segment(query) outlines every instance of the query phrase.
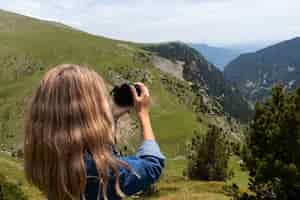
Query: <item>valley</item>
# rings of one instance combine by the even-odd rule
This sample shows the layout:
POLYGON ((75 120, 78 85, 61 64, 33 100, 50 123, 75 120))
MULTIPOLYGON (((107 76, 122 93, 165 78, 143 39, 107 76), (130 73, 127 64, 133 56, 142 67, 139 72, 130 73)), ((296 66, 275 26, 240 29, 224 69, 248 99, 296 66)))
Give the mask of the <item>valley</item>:
POLYGON ((222 71, 223 71, 225 66, 231 61, 239 56, 242 52, 242 50, 237 49, 220 47, 216 47, 205 44, 199 44, 195 43, 197 44, 191 44, 190 46, 194 48, 204 55, 207 60, 216 66, 222 71))

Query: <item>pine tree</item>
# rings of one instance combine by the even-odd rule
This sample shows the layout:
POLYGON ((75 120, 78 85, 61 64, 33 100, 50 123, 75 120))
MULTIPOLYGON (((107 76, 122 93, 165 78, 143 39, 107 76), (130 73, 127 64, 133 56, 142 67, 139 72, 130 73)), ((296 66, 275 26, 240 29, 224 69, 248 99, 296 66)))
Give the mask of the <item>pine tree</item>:
POLYGON ((250 129, 247 142, 248 150, 244 159, 251 176, 249 189, 255 194, 254 196, 244 195, 242 199, 253 199, 266 200, 270 199, 287 200, 293 200, 300 199, 300 112, 300 87, 294 94, 286 94, 282 86, 278 86, 273 89, 272 98, 263 105, 257 103, 255 110, 255 117, 250 129))
POLYGON ((226 179, 228 175, 228 162, 230 153, 223 131, 219 128, 213 125, 210 125, 209 129, 206 136, 201 136, 199 133, 195 132, 190 144, 188 146, 188 162, 186 172, 187 176, 192 179, 203 180, 219 180, 221 181, 226 179))

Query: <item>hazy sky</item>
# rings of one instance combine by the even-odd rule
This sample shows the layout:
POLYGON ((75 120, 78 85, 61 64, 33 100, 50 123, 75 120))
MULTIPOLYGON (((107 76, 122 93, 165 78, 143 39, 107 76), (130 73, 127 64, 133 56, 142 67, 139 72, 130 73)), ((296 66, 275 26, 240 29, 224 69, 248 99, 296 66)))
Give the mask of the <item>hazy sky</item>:
POLYGON ((228 45, 240 43, 256 43, 289 39, 296 36, 300 36, 300 0, 0 0, 0 8, 36 17, 45 19, 58 21, 72 26, 88 32, 113 38, 142 42, 153 42, 179 40, 187 42, 200 42, 208 43, 212 45, 228 45))

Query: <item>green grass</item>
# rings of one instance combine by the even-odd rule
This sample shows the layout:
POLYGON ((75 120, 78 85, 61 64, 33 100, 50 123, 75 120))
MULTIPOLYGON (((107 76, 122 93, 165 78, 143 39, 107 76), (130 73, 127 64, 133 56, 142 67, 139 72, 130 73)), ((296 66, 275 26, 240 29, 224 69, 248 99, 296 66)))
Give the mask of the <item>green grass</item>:
POLYGON ((240 159, 239 157, 235 156, 234 156, 230 158, 229 166, 232 170, 233 168, 234 175, 235 176, 226 183, 231 184, 235 183, 239 186, 241 191, 246 192, 248 191, 248 184, 249 174, 247 171, 243 171, 241 168, 239 163, 240 159))
POLYGON ((186 160, 167 160, 166 165, 165 173, 162 178, 158 184, 159 191, 158 195, 147 199, 176 200, 182 199, 191 200, 205 199, 206 200, 229 200, 229 197, 224 195, 223 190, 224 182, 216 182, 196 181, 190 180, 182 175, 184 170, 186 166, 186 160))
POLYGON ((23 167, 21 162, 12 158, 4 153, 0 153, 0 164, 1 162, 0 169, 0 173, 4 175, 6 177, 7 181, 19 186, 23 192, 27 195, 29 199, 40 200, 45 200, 44 196, 42 195, 40 191, 27 183, 25 178, 24 176, 23 167))

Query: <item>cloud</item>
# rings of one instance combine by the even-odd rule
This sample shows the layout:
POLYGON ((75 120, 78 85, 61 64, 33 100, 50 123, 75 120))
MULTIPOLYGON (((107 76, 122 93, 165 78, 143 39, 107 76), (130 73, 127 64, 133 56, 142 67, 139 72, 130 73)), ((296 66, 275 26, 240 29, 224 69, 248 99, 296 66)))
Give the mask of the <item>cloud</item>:
POLYGON ((62 1, 52 0, 12 0, 4 2, 0 2, 0 8, 9 10, 28 15, 45 19, 59 21, 91 33, 102 35, 119 39, 136 41, 141 42, 154 42, 176 40, 180 40, 190 42, 204 42, 219 45, 281 40, 300 35, 299 16, 300 4, 299 0, 186 0, 76 0, 66 0, 62 1))

